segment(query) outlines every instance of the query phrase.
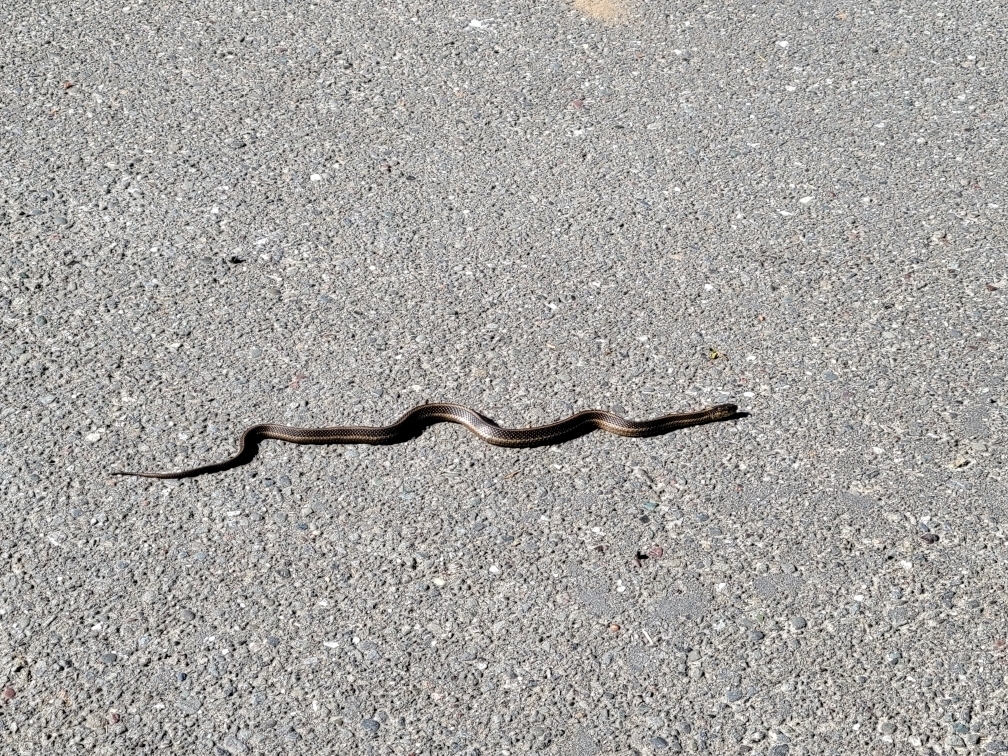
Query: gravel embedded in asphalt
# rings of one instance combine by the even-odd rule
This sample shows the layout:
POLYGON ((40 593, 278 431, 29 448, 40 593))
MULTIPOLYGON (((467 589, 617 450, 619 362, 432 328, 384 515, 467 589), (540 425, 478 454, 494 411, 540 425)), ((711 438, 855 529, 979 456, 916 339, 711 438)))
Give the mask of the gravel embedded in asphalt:
POLYGON ((0 565, 1 737, 21 750, 230 753, 893 753, 1007 752, 1005 586, 1005 118, 1005 26, 994 5, 700 5, 560 0, 447 9, 404 5, 17 5, 5 10, 0 63, 0 565), (746 417, 645 440, 594 433, 558 447, 512 451, 484 446, 457 426, 435 426, 411 442, 389 447, 302 447, 267 441, 247 466, 182 482, 110 477, 110 469, 169 470, 227 458, 247 424, 270 421, 302 425, 385 424, 424 400, 464 402, 509 427, 543 424, 595 406, 637 418, 735 401, 746 417))

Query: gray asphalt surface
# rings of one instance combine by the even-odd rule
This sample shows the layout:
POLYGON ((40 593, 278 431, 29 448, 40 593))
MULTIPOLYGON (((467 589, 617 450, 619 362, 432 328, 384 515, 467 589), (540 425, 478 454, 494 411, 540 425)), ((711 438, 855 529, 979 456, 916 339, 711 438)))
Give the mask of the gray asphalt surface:
POLYGON ((1005 9, 986 3, 745 4, 562 2, 169 5, 8 3, 0 12, 0 736, 8 753, 672 754, 932 754, 1008 752, 1005 502, 1006 49, 1005 9), (555 448, 514 451, 487 447, 456 426, 440 426, 395 447, 302 447, 267 441, 248 466, 179 483, 110 477, 110 469, 174 469, 225 458, 248 423, 386 424, 425 399, 463 402, 510 426, 544 423, 593 406, 640 418, 732 400, 748 417, 640 441, 596 433, 555 448))

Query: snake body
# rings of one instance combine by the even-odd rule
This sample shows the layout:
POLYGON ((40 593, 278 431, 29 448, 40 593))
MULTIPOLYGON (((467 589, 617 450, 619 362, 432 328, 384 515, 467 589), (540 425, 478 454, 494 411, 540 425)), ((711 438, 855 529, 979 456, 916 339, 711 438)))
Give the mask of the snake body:
POLYGON ((159 479, 180 479, 227 470, 251 460, 255 456, 260 440, 271 439, 300 444, 356 444, 389 445, 414 438, 431 425, 443 422, 460 424, 487 443, 495 446, 521 448, 549 445, 572 439, 597 429, 625 437, 645 437, 663 434, 679 429, 729 419, 737 415, 737 405, 721 404, 697 411, 666 415, 646 421, 632 421, 605 410, 587 410, 555 423, 521 429, 502 428, 488 418, 465 406, 448 403, 432 403, 416 406, 390 425, 374 427, 348 426, 313 428, 297 427, 275 424, 259 424, 248 427, 238 439, 239 449, 236 455, 224 461, 175 472, 142 472, 112 471, 112 474, 159 479))

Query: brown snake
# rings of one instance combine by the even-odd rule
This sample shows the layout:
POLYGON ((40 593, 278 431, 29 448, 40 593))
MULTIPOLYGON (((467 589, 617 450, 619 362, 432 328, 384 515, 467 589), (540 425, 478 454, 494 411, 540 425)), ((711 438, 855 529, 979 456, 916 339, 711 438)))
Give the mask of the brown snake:
POLYGON ((432 403, 414 407, 391 425, 376 427, 339 426, 324 428, 306 428, 272 424, 259 424, 248 427, 240 437, 238 453, 230 459, 176 472, 144 472, 110 471, 114 474, 159 479, 179 479, 226 470, 251 460, 255 455, 260 441, 268 438, 300 444, 359 444, 388 445, 415 438, 428 426, 442 422, 461 424, 488 444, 505 447, 524 448, 554 444, 583 435, 596 428, 624 437, 644 437, 664 434, 675 430, 733 418, 737 415, 737 405, 721 404, 703 410, 667 415, 644 421, 631 421, 605 410, 587 410, 555 423, 521 429, 501 428, 491 420, 465 406, 448 403, 432 403))

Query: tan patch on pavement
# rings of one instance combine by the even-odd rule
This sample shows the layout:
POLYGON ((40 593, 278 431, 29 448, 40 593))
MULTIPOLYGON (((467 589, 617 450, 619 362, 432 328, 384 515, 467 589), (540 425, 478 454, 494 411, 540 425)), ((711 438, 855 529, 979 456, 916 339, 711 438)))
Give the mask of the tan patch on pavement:
POLYGON ((574 0, 574 5, 575 9, 588 16, 599 20, 610 21, 616 21, 625 19, 628 14, 627 7, 627 3, 622 0, 574 0))

